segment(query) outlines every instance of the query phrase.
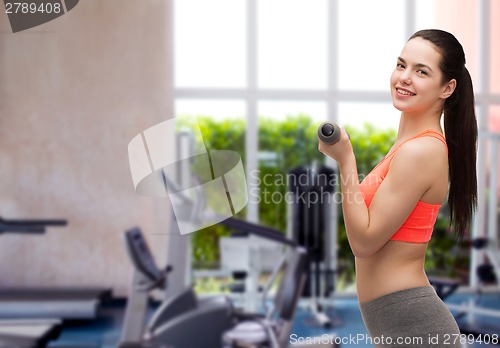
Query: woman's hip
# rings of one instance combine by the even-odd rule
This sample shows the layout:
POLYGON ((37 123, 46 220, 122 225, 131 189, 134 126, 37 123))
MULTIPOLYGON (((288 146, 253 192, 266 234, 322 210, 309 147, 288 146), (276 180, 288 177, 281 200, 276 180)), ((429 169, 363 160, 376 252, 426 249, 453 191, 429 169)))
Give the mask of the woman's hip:
POLYGON ((447 307, 437 295, 432 286, 423 286, 399 291, 385 295, 368 302, 359 304, 363 320, 371 337, 373 345, 377 347, 460 347, 459 340, 460 332, 455 320, 447 307))

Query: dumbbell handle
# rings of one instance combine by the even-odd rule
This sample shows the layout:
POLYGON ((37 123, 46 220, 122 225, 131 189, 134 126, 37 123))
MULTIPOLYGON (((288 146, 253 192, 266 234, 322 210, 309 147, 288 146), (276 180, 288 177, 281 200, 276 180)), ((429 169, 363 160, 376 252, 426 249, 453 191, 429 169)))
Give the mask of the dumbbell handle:
POLYGON ((340 138, 341 134, 341 130, 340 128, 336 123, 324 122, 319 126, 318 131, 318 138, 324 143, 332 145, 338 142, 340 138))

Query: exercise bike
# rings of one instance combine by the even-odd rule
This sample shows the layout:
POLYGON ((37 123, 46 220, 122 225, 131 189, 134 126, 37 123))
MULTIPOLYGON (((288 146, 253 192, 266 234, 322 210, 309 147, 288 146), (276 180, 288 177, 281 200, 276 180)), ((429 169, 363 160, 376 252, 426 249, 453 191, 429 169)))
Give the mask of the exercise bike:
POLYGON ((122 337, 118 347, 122 348, 131 347, 207 347, 220 347, 221 333, 233 327, 232 315, 234 311, 230 300, 225 296, 216 296, 200 300, 197 297, 192 288, 188 288, 182 293, 163 302, 144 327, 145 317, 148 310, 149 294, 154 289, 167 289, 168 272, 173 268, 169 266, 162 270, 158 268, 145 239, 138 228, 134 228, 125 232, 125 244, 131 261, 134 266, 134 273, 126 311, 122 337))

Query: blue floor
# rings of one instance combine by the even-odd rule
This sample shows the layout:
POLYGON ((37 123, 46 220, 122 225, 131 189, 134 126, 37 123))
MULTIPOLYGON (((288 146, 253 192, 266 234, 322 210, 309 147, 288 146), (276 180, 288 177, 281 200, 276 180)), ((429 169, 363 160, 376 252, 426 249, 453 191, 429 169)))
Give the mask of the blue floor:
POLYGON ((125 301, 121 300, 116 300, 104 305, 100 310, 98 319, 90 322, 84 321, 76 321, 65 324, 61 333, 58 339, 47 346, 50 348, 100 348, 115 347, 119 339, 123 322, 123 317, 125 305, 125 301))
MULTIPOLYGON (((302 302, 296 314, 296 318, 291 333, 291 343, 309 339, 316 337, 314 343, 319 344, 318 336, 327 341, 335 335, 336 340, 342 340, 341 348, 355 348, 374 347, 367 343, 367 332, 363 324, 357 303, 357 299, 353 297, 336 299, 325 309, 330 318, 333 318, 333 327, 327 330, 318 325, 311 314, 302 302)), ((115 346, 120 336, 124 310, 124 301, 115 301, 103 307, 99 319, 93 322, 75 322, 64 328, 58 340, 50 344, 49 348, 110 348, 115 346)), ((475 323, 482 330, 486 330, 490 335, 497 334, 500 341, 500 318, 494 318, 478 317, 475 323)), ((500 294, 488 294, 483 296, 480 305, 490 309, 494 308, 500 310, 500 294)), ((459 294, 449 297, 448 303, 458 303, 472 299, 471 295, 464 295, 459 294)), ((471 339, 468 347, 474 348, 499 347, 494 345, 482 343, 471 339)), ((465 323, 465 318, 460 320, 465 323)), ((484 337, 488 339, 494 336, 484 337)))

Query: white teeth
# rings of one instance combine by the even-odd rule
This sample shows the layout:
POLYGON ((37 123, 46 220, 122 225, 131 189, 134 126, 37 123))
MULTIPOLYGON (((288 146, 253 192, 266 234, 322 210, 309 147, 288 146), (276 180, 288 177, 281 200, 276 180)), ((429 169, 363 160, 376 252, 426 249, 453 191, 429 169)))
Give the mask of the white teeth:
POLYGON ((397 89, 397 92, 401 94, 411 96, 415 94, 401 89, 397 89))

